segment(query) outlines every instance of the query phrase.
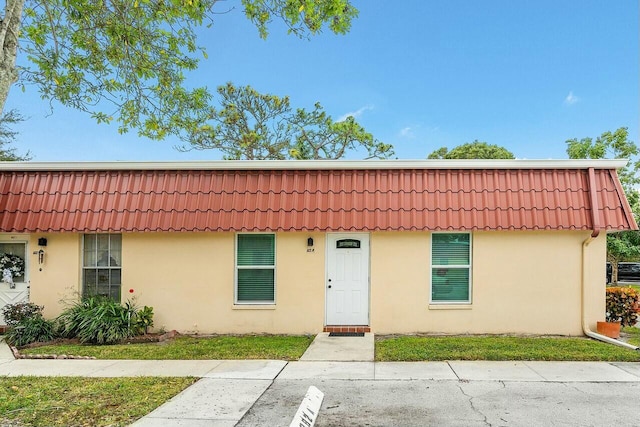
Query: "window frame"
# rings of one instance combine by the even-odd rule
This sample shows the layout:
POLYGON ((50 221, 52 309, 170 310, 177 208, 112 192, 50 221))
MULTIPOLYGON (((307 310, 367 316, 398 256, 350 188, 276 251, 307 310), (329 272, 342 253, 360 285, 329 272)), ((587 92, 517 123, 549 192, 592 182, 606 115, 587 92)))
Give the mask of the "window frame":
POLYGON ((429 281, 429 305, 471 305, 473 300, 473 277, 472 273, 473 269, 473 233, 461 231, 448 231, 444 232, 432 232, 430 235, 430 256, 429 281), (468 300, 433 300, 433 272, 435 268, 458 269, 468 270, 468 300), (433 235, 446 235, 461 234, 465 234, 469 236, 469 264, 433 264, 433 235))
MULTIPOLYGON (((96 282, 98 282, 98 272, 100 270, 109 270, 109 280, 108 287, 109 291, 108 298, 112 299, 117 302, 122 302, 122 269, 123 265, 122 248, 122 233, 82 233, 81 251, 82 255, 81 260, 81 297, 100 295, 97 293, 88 293, 86 289, 86 271, 96 271, 96 282), (98 236, 105 236, 109 236, 109 240, 107 252, 107 256, 111 261, 112 257, 112 236, 120 236, 120 259, 119 265, 99 265, 97 240, 98 236), (86 243, 86 236, 96 236, 95 257, 95 265, 89 266, 85 265, 85 257, 87 252, 86 243), (111 283, 112 273, 113 270, 119 270, 120 274, 120 282, 118 285, 111 283), (119 289, 119 297, 117 300, 112 297, 111 291, 116 285, 119 289)), ((96 292, 98 288, 98 283, 95 283, 96 292)))
MULTIPOLYGON (((16 240, 8 240, 0 239, 0 244, 17 244, 24 245, 25 251, 25 255, 23 259, 24 263, 24 273, 21 281, 14 279, 14 283, 19 284, 29 284, 29 270, 30 266, 29 247, 29 240, 22 240, 24 239, 16 240)), ((2 275, 2 272, 0 272, 0 280, 2 275)), ((0 253, 4 253, 1 251, 0 249, 0 253)))
POLYGON ((275 232, 245 232, 241 233, 236 233, 234 241, 235 242, 234 253, 234 305, 267 305, 271 306, 276 304, 277 277, 276 273, 277 257, 277 237, 275 232), (239 270, 251 270, 249 269, 262 270, 273 270, 273 301, 257 300, 239 300, 238 295, 238 286, 239 270), (238 253, 239 245, 238 241, 240 235, 269 235, 273 236, 273 266, 265 265, 241 265, 243 266, 238 265, 238 253))

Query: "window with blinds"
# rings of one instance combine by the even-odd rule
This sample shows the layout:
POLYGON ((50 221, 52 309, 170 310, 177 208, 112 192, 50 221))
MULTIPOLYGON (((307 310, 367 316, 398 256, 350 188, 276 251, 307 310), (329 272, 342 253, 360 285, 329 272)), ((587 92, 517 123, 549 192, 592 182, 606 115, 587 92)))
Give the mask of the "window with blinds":
POLYGON ((263 304, 275 303, 275 234, 238 234, 236 245, 236 303, 250 303, 263 304))
POLYGON ((432 237, 431 264, 432 268, 431 277, 431 302, 440 303, 471 303, 471 235, 467 233, 433 233, 432 237))
POLYGON ((83 265, 82 272, 83 296, 102 296, 111 298, 115 301, 120 302, 121 298, 121 276, 122 254, 122 238, 120 234, 87 234, 83 236, 83 265))

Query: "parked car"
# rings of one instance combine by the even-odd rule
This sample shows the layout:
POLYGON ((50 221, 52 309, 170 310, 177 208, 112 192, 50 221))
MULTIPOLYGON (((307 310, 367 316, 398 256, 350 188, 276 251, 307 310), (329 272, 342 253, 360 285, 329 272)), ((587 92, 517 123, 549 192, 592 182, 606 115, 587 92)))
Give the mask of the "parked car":
MULTIPOLYGON (((619 262, 618 265, 618 281, 640 281, 640 262, 619 262)), ((607 283, 610 283, 612 279, 612 271, 611 264, 607 263, 606 273, 606 277, 607 283)))

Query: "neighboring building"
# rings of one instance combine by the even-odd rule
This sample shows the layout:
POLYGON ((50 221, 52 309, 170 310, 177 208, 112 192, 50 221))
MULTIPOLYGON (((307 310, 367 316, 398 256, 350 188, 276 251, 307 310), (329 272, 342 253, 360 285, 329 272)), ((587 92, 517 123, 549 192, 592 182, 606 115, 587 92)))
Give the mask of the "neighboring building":
POLYGON ((552 161, 501 160, 481 161, 273 161, 52 163, 18 162, 0 163, 0 252, 12 252, 26 258, 26 271, 12 290, 0 282, 0 292, 6 302, 26 298, 45 307, 46 316, 56 316, 64 307, 59 301, 95 293, 154 307, 156 327, 194 333, 310 333, 347 327, 379 333, 509 333, 581 335, 583 315, 589 327, 604 319, 606 231, 638 229, 615 171, 626 163, 618 160, 552 161))

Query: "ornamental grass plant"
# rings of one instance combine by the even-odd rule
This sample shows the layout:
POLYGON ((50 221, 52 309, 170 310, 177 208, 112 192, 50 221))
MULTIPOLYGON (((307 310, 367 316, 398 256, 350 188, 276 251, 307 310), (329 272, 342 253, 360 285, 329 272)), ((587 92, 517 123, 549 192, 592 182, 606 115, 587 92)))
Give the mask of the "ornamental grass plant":
POLYGON ((153 325, 153 311, 151 307, 145 307, 139 310, 134 303, 128 302, 123 305, 109 298, 97 296, 85 297, 74 303, 61 314, 56 320, 59 335, 68 338, 78 338, 81 343, 102 344, 113 344, 126 339, 146 332, 147 328, 153 325))
POLYGON ((20 303, 7 305, 3 309, 3 314, 6 322, 9 327, 7 334, 7 342, 19 348, 35 342, 44 342, 51 341, 57 338, 76 338, 82 343, 99 344, 113 344, 142 334, 146 334, 149 327, 153 326, 153 308, 146 306, 140 309, 131 301, 121 304, 105 297, 92 296, 82 298, 72 304, 59 316, 53 321, 45 319, 42 314, 43 307, 30 303, 20 303))

